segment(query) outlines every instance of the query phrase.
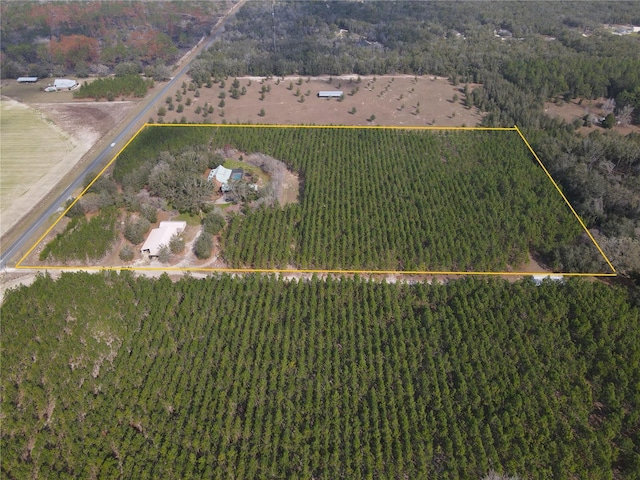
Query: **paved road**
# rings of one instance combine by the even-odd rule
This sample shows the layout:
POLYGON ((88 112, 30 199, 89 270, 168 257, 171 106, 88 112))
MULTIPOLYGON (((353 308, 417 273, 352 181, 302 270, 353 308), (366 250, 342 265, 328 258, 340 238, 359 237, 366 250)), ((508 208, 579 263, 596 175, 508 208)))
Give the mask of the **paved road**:
MULTIPOLYGON (((184 75, 190 67, 191 62, 187 62, 172 78, 155 96, 145 99, 146 105, 121 131, 111 142, 109 146, 102 150, 95 158, 76 178, 25 231, 11 244, 0 253, 0 269, 6 268, 9 261, 19 254, 23 255, 31 245, 27 241, 35 241, 32 237, 35 233, 41 230, 51 216, 61 208, 64 204, 81 185, 88 174, 98 171, 110 160, 138 129, 143 120, 155 106, 156 102, 166 97, 168 93, 174 91, 184 75)), ((248 0, 240 0, 216 25, 211 33, 211 38, 203 45, 202 49, 208 48, 222 30, 224 23, 248 0)))

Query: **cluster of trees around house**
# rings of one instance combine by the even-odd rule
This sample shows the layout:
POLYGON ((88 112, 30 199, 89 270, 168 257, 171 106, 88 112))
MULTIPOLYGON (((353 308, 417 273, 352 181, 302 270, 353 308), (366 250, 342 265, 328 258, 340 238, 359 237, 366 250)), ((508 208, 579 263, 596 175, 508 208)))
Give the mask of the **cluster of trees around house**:
MULTIPOLYGON (((142 244, 153 224, 157 224, 160 211, 167 212, 170 217, 185 214, 195 217, 200 217, 205 235, 194 247, 194 252, 200 258, 207 258, 211 252, 213 235, 217 235, 224 225, 225 219, 212 203, 213 184, 203 177, 205 170, 216 166, 224 160, 218 153, 211 153, 204 147, 195 145, 183 148, 178 152, 161 151, 150 161, 143 165, 136 176, 129 176, 119 185, 110 174, 105 174, 96 180, 82 197, 68 210, 67 215, 71 220, 62 232, 46 245, 40 254, 40 260, 52 263, 95 262, 111 252, 114 246, 121 240, 125 241, 120 252, 120 259, 125 262, 132 261, 137 246, 142 244), (146 175, 142 178, 141 169, 146 175)), ((184 250, 185 244, 183 236, 178 236, 169 244, 161 260, 165 262, 171 261, 171 254, 178 254, 184 250)), ((93 181, 94 177, 91 173, 85 181, 85 187, 93 181)))
POLYGON ((175 60, 181 51, 189 49, 204 35, 208 35, 217 18, 217 14, 224 12, 230 6, 225 2, 132 2, 115 1, 75 4, 52 2, 37 3, 29 2, 4 2, 0 7, 0 22, 1 68, 2 78, 13 78, 26 75, 44 77, 71 74, 86 76, 90 74, 104 75, 114 71, 119 63, 132 62, 142 66, 164 65, 175 60))
POLYGON ((389 284, 350 279, 288 281, 271 277, 184 279, 174 283, 166 276, 157 280, 107 272, 99 274, 65 273, 56 281, 41 275, 33 285, 8 292, 2 307, 1 464, 6 477, 87 478, 482 478, 489 470, 530 478, 632 478, 640 469, 640 313, 637 302, 625 290, 582 280, 535 285, 530 279, 512 283, 500 280, 468 279, 441 284, 389 284))
POLYGON ((260 152, 283 161, 305 179, 301 202, 282 209, 259 208, 231 217, 228 228, 223 233, 223 256, 232 266, 281 267, 292 264, 305 268, 343 268, 449 270, 504 270, 509 265, 518 266, 525 262, 530 251, 548 254, 558 247, 571 243, 580 234, 580 226, 535 161, 517 133, 499 131, 445 133, 399 130, 291 129, 232 127, 163 127, 147 128, 117 160, 113 175, 124 187, 148 185, 155 194, 169 199, 169 194, 154 186, 153 172, 162 169, 151 163, 156 150, 170 144, 177 150, 189 141, 208 145, 213 149, 231 145, 245 152, 260 152))

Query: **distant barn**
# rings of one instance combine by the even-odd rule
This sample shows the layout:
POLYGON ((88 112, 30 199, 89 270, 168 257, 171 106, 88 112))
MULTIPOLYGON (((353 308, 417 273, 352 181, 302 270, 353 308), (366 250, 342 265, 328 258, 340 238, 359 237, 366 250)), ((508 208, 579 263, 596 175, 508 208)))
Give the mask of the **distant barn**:
POLYGON ((67 90, 71 90, 77 87, 78 83, 74 80, 61 78, 63 79, 55 79, 53 85, 57 90, 61 90, 65 89, 67 90))
POLYGON ((17 82, 22 84, 27 83, 35 83, 38 81, 38 77, 19 77, 18 79, 17 77, 17 82))
POLYGON ((336 90, 338 91, 319 91, 317 95, 320 98, 339 98, 343 96, 343 91, 342 91, 336 90))

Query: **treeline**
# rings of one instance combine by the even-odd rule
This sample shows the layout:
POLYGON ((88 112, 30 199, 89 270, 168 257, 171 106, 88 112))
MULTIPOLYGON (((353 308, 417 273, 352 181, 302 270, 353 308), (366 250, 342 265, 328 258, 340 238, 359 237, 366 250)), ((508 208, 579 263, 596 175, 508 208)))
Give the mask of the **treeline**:
POLYGON ((170 63, 178 58, 179 52, 189 49, 204 35, 208 35, 219 15, 231 6, 225 2, 198 2, 178 3, 174 2, 140 3, 114 1, 76 4, 65 2, 32 3, 28 2, 4 2, 0 7, 0 42, 2 53, 1 69, 2 78, 13 78, 26 75, 44 77, 71 74, 86 76, 90 74, 105 75, 111 73, 117 65, 123 62, 134 62, 144 66, 170 63))
POLYGON ((112 102, 116 97, 123 96, 144 97, 149 89, 154 87, 154 81, 150 79, 145 79, 138 75, 125 75, 106 78, 99 78, 89 82, 83 82, 79 89, 73 92, 74 98, 93 98, 97 100, 104 98, 112 102))
POLYGON ((156 280, 111 272, 63 274, 57 282, 43 275, 33 285, 8 292, 2 307, 2 390, 1 468, 7 478, 45 477, 208 478, 481 478, 490 471, 536 479, 561 478, 633 478, 640 468, 640 390, 640 313, 636 302, 624 290, 575 279, 564 284, 471 279, 439 284, 402 285, 343 279, 288 281, 266 277, 183 279, 173 284, 167 276, 156 280))
POLYGON ((73 261, 86 263, 100 259, 108 253, 117 237, 116 221, 118 217, 118 211, 113 207, 102 209, 98 215, 88 219, 83 215, 74 216, 61 233, 57 234, 53 240, 46 244, 39 256, 41 261, 60 262, 64 264, 73 261))
MULTIPOLYGON (((554 176, 565 188, 565 193, 590 228, 616 268, 621 273, 636 277, 640 271, 640 210, 639 206, 640 190, 638 175, 640 164, 640 134, 619 135, 615 132, 603 132, 595 130, 585 138, 572 135, 566 131, 526 130, 527 134, 536 150, 543 159, 554 176)), ((587 271, 599 262, 599 255, 584 245, 592 242, 578 242, 575 248, 560 248, 553 254, 556 264, 564 269, 587 271)))

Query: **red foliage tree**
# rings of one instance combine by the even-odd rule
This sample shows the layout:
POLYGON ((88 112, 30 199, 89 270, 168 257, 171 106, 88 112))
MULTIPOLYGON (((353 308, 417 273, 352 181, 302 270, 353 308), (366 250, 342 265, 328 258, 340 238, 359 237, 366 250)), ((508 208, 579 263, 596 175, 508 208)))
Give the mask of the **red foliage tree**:
POLYGON ((52 38, 50 45, 50 52, 55 61, 65 64, 65 68, 72 69, 80 62, 92 63, 98 60, 99 56, 99 43, 97 39, 81 35, 72 35, 68 36, 62 36, 58 39, 52 38))

